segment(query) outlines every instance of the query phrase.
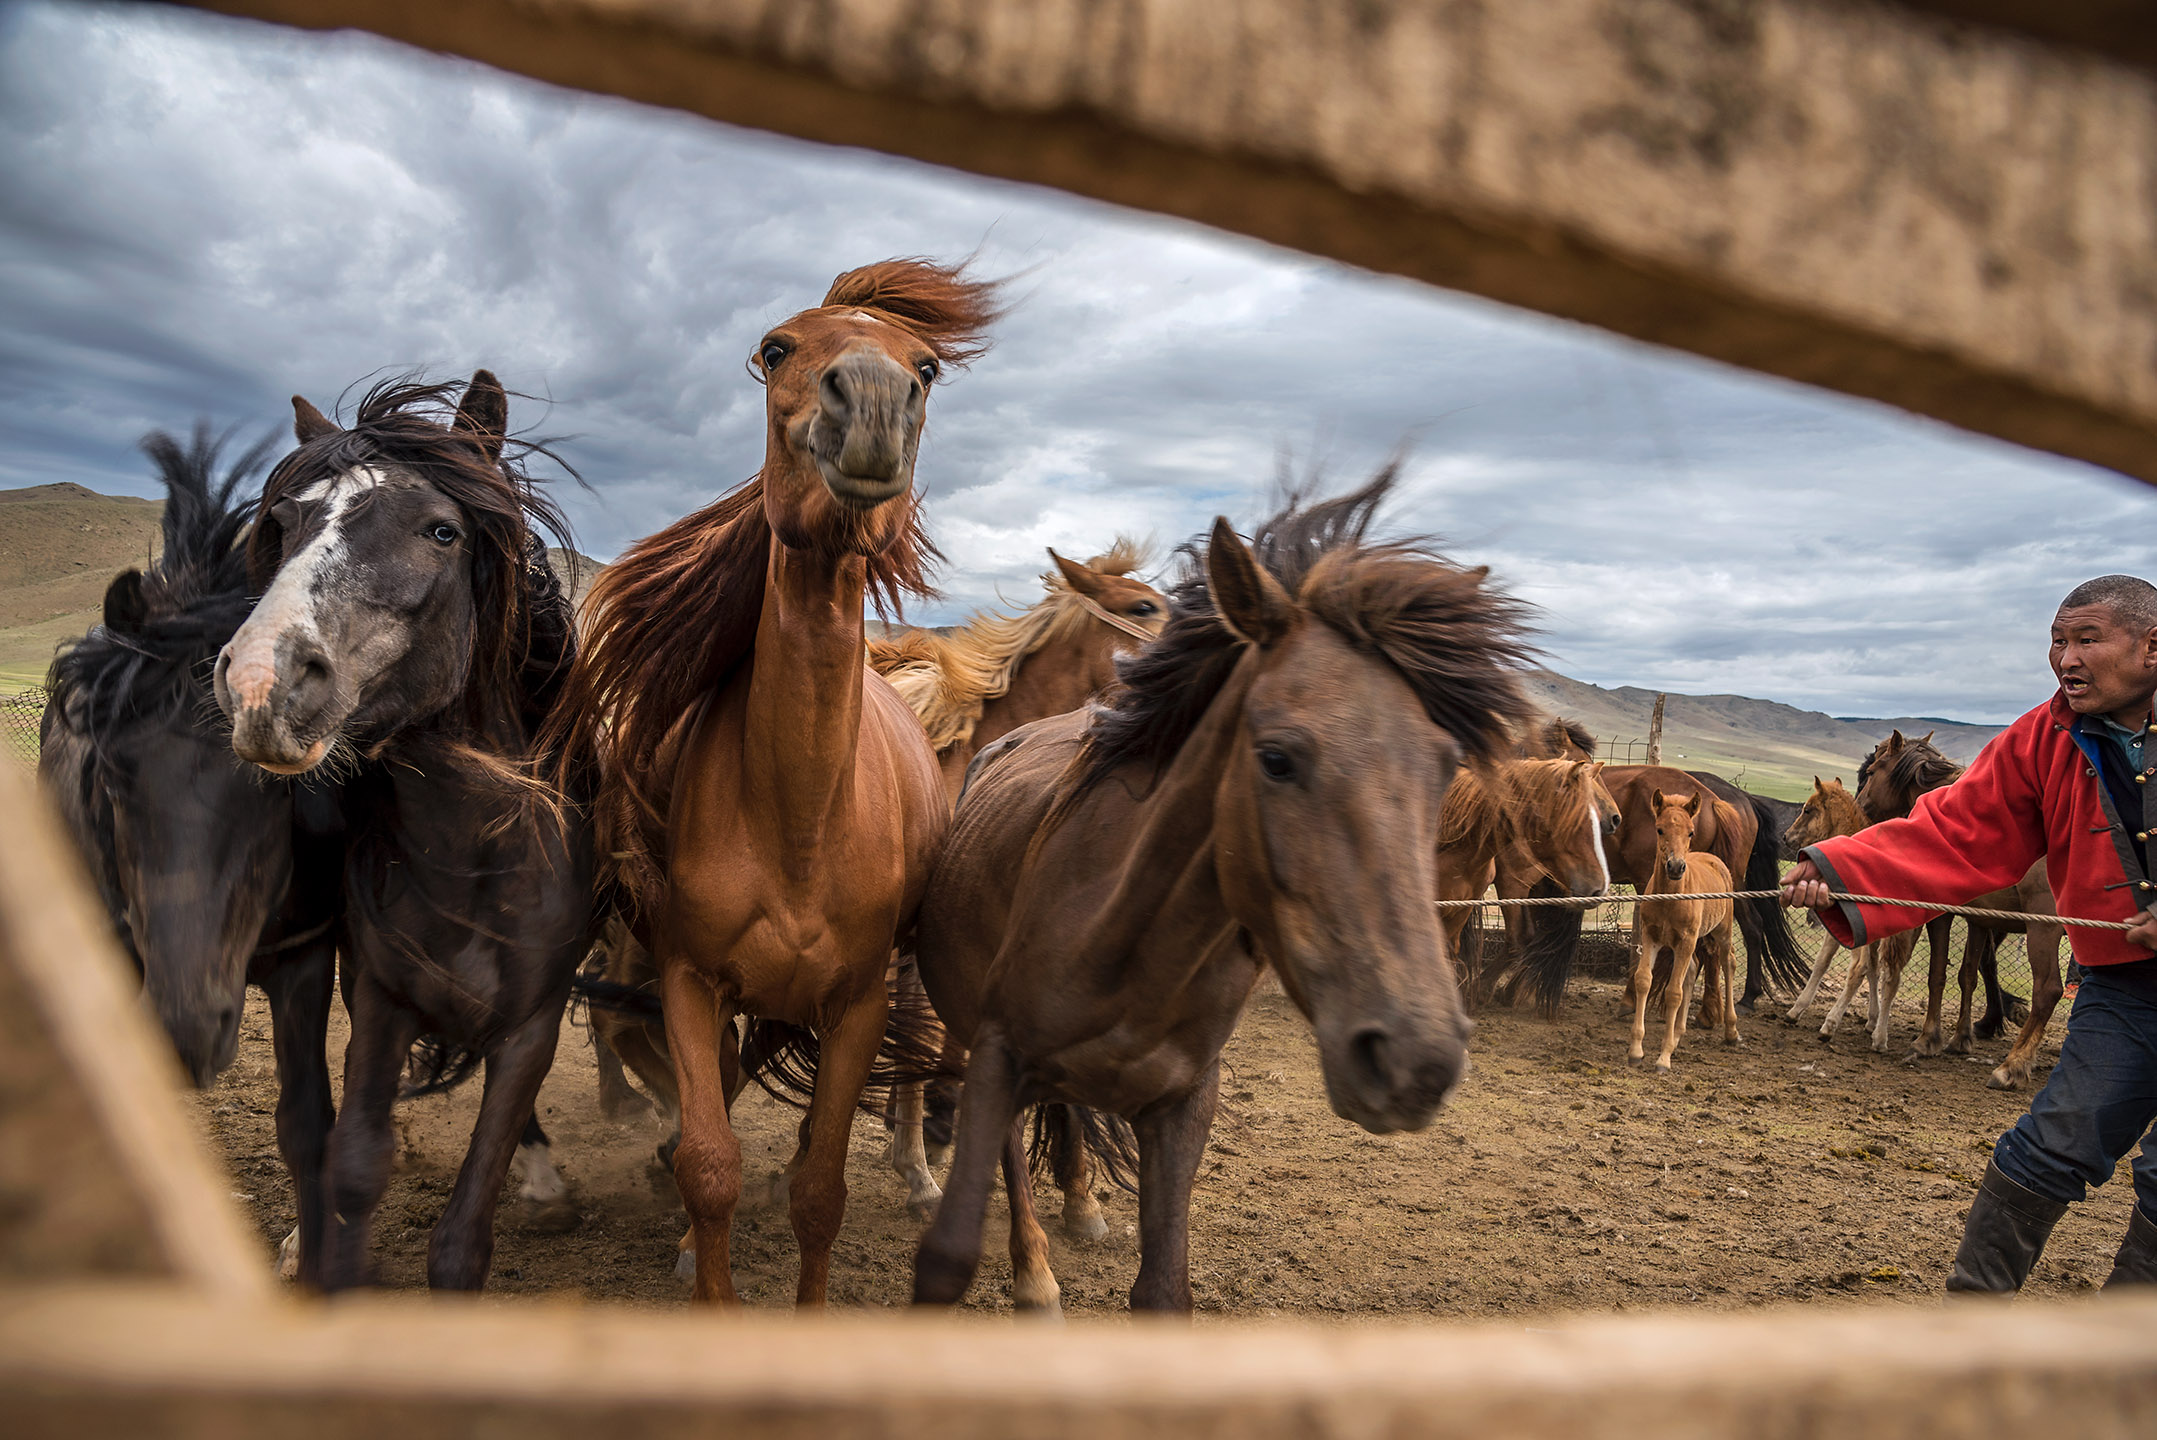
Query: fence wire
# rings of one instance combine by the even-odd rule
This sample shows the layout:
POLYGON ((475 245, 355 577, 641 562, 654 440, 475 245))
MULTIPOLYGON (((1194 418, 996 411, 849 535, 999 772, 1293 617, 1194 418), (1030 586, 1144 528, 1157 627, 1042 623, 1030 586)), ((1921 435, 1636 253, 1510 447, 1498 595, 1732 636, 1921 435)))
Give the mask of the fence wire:
POLYGON ((40 725, 48 694, 43 687, 34 687, 18 693, 0 696, 0 748, 14 759, 35 767, 40 755, 40 725))

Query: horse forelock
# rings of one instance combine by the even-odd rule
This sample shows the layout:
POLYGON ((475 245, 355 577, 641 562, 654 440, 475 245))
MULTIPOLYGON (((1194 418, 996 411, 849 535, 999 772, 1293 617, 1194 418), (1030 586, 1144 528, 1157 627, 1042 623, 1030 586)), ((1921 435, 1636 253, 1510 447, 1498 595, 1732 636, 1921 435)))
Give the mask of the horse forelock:
MULTIPOLYGON (((1420 540, 1368 545, 1365 539, 1375 511, 1394 483, 1397 467, 1389 465, 1361 489, 1310 506, 1291 495, 1284 509, 1261 525, 1250 549, 1305 614, 1341 634, 1354 648, 1386 660, 1405 679, 1430 719, 1451 735, 1471 762, 1489 762, 1502 755, 1512 731, 1532 713, 1516 682, 1518 669, 1529 657, 1524 606, 1483 584, 1482 572, 1461 569, 1420 540)), ((1215 611, 1206 579, 1204 538, 1178 548, 1179 574, 1168 593, 1169 619, 1159 639, 1116 660, 1119 683, 1096 709, 1079 763, 1073 798, 1122 764, 1136 762, 1156 772, 1179 750, 1229 678, 1246 645, 1215 611)))
POLYGON ((819 308, 874 312, 858 318, 890 321, 908 330, 929 346, 943 365, 963 367, 989 349, 987 333, 1005 311, 999 300, 1000 282, 968 279, 965 262, 948 266, 920 257, 898 257, 844 272, 833 280, 819 308))

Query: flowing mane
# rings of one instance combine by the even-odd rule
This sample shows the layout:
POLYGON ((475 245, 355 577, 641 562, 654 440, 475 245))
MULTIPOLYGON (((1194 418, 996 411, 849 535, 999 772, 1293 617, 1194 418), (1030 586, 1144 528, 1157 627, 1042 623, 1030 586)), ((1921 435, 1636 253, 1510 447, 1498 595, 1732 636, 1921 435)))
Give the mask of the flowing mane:
POLYGON ((230 435, 213 438, 206 425, 198 425, 188 447, 159 431, 141 441, 166 487, 167 499, 161 519, 162 553, 135 584, 141 610, 123 632, 102 624, 58 653, 48 675, 52 707, 68 726, 101 748, 123 727, 142 722, 162 723, 183 707, 208 702, 208 664, 244 620, 252 604, 246 552, 240 542, 256 511, 255 500, 235 498, 262 470, 275 437, 264 437, 215 478, 220 454, 230 435))
MULTIPOLYGON (((598 785, 595 814, 602 855, 610 855, 634 893, 650 894, 664 837, 666 798, 663 758, 669 738, 752 654, 762 609, 773 535, 761 475, 637 544, 599 575, 583 602, 586 644, 548 737, 560 741, 564 771, 590 769, 598 785)), ((945 364, 963 365, 986 350, 985 330, 997 316, 994 284, 964 279, 961 266, 944 267, 919 259, 893 259, 846 272, 834 280, 820 306, 872 310, 921 338, 945 364)), ((905 597, 932 595, 927 568, 940 557, 921 527, 917 501, 912 497, 899 541, 868 557, 867 595, 880 617, 899 617, 905 597)))
POLYGON ((1442 849, 1493 847, 1503 839, 1506 825, 1505 814, 1491 786, 1474 769, 1466 769, 1456 774, 1442 804, 1438 819, 1439 832, 1438 843, 1442 849))
POLYGON ((1585 758, 1593 758, 1597 749, 1596 737, 1580 722, 1569 718, 1554 716, 1538 716, 1532 726, 1520 736, 1516 751, 1522 758, 1535 759, 1565 758, 1569 747, 1579 751, 1585 758))
MULTIPOLYGON (((918 630, 867 642, 868 664, 890 682, 920 718, 934 750, 940 755, 970 739, 987 703, 1006 694, 1027 657, 1083 628, 1093 616, 1059 570, 1052 567, 1040 576, 1047 596, 1017 616, 978 611, 949 636, 918 630)), ((1108 552, 1083 562, 1088 570, 1122 576, 1142 567, 1148 559, 1143 542, 1120 534, 1108 552)))
MULTIPOLYGON (((1331 627, 1358 649, 1387 659, 1410 685, 1431 720, 1449 733, 1472 763, 1487 764, 1508 751, 1514 729, 1532 714, 1518 687, 1517 669, 1529 659, 1524 605, 1485 585, 1485 571, 1464 569, 1439 555, 1425 539, 1373 544, 1365 539, 1376 510, 1397 480, 1398 465, 1389 465, 1358 491, 1304 508, 1296 497, 1258 528, 1252 553, 1309 615, 1331 627)), ((1208 591, 1203 540, 1181 546, 1182 573, 1169 593, 1170 619, 1158 641, 1118 660, 1119 685, 1094 709, 1071 800, 1126 763, 1156 774, 1176 755, 1233 672, 1245 645, 1219 617, 1208 591)))
POLYGON ((1514 829, 1533 846, 1562 835, 1578 833, 1587 825, 1591 786, 1571 783, 1579 761, 1560 759, 1518 761, 1500 772, 1508 803, 1507 809, 1514 829))
POLYGON ((1903 739, 1899 748, 1884 756, 1882 750, 1900 736, 1899 730, 1876 748, 1860 765, 1855 792, 1861 806, 1867 786, 1876 780, 1892 793, 1894 814, 1907 814, 1920 795, 1950 783, 1962 776, 1965 767, 1949 759, 1930 742, 1930 736, 1903 739))
POLYGON ((460 507, 472 525, 475 619, 473 651, 456 738, 475 760, 508 743, 521 751, 551 707, 575 655, 574 617, 546 558, 546 534, 573 551, 569 525, 557 506, 537 489, 522 467, 530 455, 543 455, 569 468, 541 442, 505 438, 499 459, 452 420, 462 385, 419 381, 406 377, 378 382, 361 400, 351 424, 303 443, 278 464, 265 485, 247 552, 249 578, 259 594, 282 562, 284 538, 276 507, 318 483, 363 466, 395 467, 415 473, 460 507), (505 722, 515 730, 509 737, 496 732, 505 722))

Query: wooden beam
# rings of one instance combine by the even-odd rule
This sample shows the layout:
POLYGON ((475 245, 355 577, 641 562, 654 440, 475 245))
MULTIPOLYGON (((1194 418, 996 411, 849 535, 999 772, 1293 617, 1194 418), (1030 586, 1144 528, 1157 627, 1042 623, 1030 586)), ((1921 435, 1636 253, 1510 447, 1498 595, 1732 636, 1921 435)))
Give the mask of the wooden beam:
POLYGON ((1236 1435, 1244 1440, 1341 1435, 1582 1440, 1717 1435, 1899 1440, 2033 1432, 2102 1440, 2157 1434, 2157 1299, 2040 1306, 1539 1320, 1536 1325, 1074 1323, 1066 1327, 955 1318, 659 1315, 634 1309, 361 1297, 326 1305, 220 1303, 174 1289, 136 1286, 0 1292, 0 1408, 12 1436, 309 1436, 311 1440, 497 1434, 527 1440, 709 1435, 771 1440, 1172 1437, 1236 1435))
POLYGON ((116 951, 102 906, 93 898, 73 850, 23 766, 0 763, 0 998, 0 1284, 35 1278, 97 1274, 171 1277, 221 1297, 260 1298, 272 1284, 263 1247, 248 1238, 228 1197, 230 1186, 207 1160, 175 1096, 183 1080, 166 1040, 144 1013, 134 977, 116 951))
POLYGON ((1829 0, 1361 0, 1349 5, 1290 0, 604 0, 207 0, 214 8, 303 26, 357 26, 550 80, 821 141, 861 146, 1100 197, 1589 323, 1777 375, 1881 400, 1966 427, 2157 480, 2157 79, 2127 62, 1904 8, 1829 0))

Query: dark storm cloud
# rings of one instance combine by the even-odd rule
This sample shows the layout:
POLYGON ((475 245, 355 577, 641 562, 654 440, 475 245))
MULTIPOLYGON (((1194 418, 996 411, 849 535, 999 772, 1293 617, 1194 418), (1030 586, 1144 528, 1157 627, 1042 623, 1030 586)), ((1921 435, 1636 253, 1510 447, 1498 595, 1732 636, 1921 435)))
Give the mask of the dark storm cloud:
POLYGON ((417 366, 448 374, 486 365, 544 403, 518 406, 519 422, 557 436, 594 490, 564 489, 584 547, 605 556, 749 475, 762 452, 762 397, 741 364, 766 326, 817 300, 835 272, 888 254, 979 255, 984 272, 1015 275, 1016 308, 988 359, 938 393, 922 467, 950 598, 924 619, 1031 592, 1047 545, 1085 555, 1123 528, 1176 541, 1222 510, 1248 522, 1265 502, 1281 447, 1344 484, 1410 446, 1397 528, 1437 532, 1544 607, 1545 644, 1562 669, 1595 682, 1763 695, 1842 713, 1943 713, 2000 719, 2043 695, 2042 626, 2061 593, 2092 573, 2146 570, 2146 492, 2108 476, 1896 415, 1455 296, 1040 191, 771 138, 541 86, 363 37, 306 35, 163 9, 33 5, 0 13, 0 487, 68 479, 110 491, 144 488, 135 437, 197 416, 277 424, 295 389, 325 404, 371 374, 417 366))

